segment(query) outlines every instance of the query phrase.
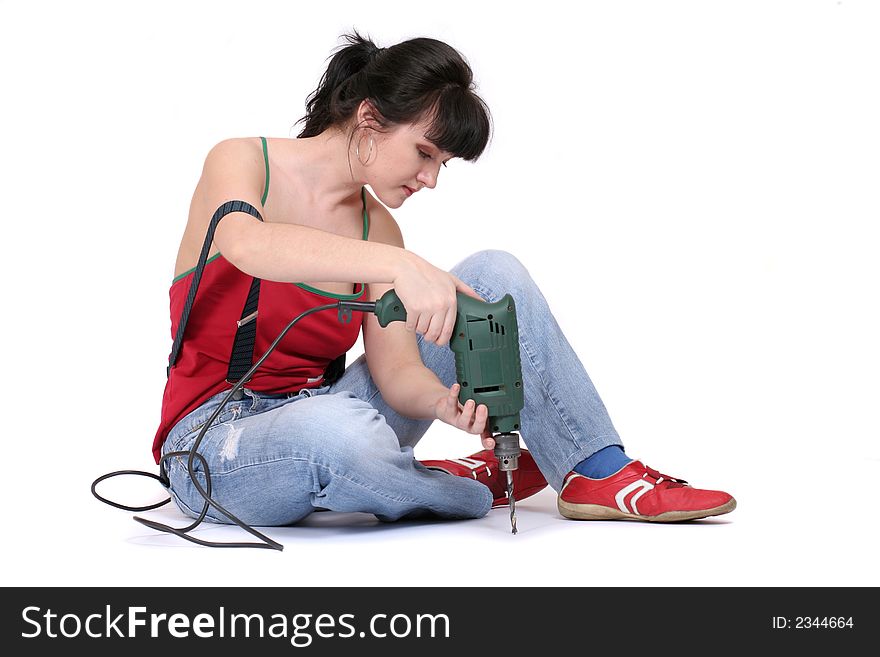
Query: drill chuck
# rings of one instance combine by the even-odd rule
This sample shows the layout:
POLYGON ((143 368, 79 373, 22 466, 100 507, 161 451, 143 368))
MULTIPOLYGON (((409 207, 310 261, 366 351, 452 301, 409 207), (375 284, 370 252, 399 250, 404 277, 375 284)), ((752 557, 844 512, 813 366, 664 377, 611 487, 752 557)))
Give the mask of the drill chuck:
POLYGON ((495 443, 494 453, 499 462, 499 469, 502 471, 515 471, 518 467, 518 459, 521 453, 518 434, 514 433, 501 433, 493 436, 495 443))

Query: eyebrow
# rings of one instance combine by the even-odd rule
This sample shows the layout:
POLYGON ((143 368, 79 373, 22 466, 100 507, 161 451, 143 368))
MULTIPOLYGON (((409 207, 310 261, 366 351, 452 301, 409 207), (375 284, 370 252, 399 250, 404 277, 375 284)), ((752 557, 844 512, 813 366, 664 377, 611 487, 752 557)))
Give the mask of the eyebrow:
MULTIPOLYGON (((442 154, 441 149, 434 144, 428 140, 423 138, 421 146, 427 146, 432 152, 438 156, 442 154)), ((449 157, 442 161, 445 163, 456 157, 449 153, 449 157)))

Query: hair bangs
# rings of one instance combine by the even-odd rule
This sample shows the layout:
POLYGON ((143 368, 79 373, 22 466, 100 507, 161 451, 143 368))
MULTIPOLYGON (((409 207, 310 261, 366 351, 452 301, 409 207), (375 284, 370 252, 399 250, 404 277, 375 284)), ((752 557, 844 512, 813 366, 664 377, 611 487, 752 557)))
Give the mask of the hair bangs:
POLYGON ((433 106, 429 129, 425 137, 441 150, 468 161, 474 161, 483 153, 489 141, 491 128, 490 114, 485 102, 470 90, 456 86, 447 88, 440 92, 433 106))

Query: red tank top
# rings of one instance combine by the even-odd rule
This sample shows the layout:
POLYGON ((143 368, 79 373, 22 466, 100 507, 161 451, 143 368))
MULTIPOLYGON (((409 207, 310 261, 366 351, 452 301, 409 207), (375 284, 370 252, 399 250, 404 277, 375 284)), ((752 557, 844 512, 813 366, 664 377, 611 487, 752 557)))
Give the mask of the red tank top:
MULTIPOLYGON (((153 442, 153 456, 158 464, 164 439, 177 422, 214 395, 231 388, 226 378, 237 325, 252 279, 218 254, 207 262, 191 311, 180 351, 166 383, 161 408, 161 421, 153 442)), ((351 349, 358 337, 361 325, 357 313, 348 324, 339 322, 336 310, 330 309, 305 316, 291 329, 251 378, 247 388, 260 392, 281 393, 322 386, 324 372, 331 361, 351 349)), ((257 311, 254 360, 260 358, 288 323, 305 310, 337 300, 362 300, 366 286, 359 283, 352 295, 340 295, 324 292, 304 284, 284 283, 262 280, 257 311)), ((193 274, 192 270, 175 278, 170 289, 171 336, 176 334, 193 274)), ((362 192, 364 230, 363 239, 367 239, 369 227, 365 196, 362 192)))

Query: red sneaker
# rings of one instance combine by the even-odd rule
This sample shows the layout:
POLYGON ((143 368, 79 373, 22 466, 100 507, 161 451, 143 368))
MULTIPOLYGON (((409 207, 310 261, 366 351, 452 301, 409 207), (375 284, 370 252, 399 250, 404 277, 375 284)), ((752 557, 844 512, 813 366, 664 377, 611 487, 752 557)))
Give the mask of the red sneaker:
MULTIPOLYGON (((486 449, 468 457, 456 459, 419 461, 426 467, 443 471, 453 475, 473 478, 489 487, 495 497, 492 508, 508 505, 506 473, 499 470, 498 461, 492 449, 486 449)), ((513 490, 516 501, 526 498, 538 492, 547 486, 547 481, 541 473, 529 451, 522 448, 518 463, 518 469, 513 471, 513 490)))
POLYGON ((670 477, 648 467, 639 461, 632 461, 615 474, 601 479, 592 479, 572 471, 565 478, 557 503, 559 511, 564 517, 581 520, 614 519, 630 519, 655 522, 670 522, 696 519, 728 513, 736 507, 736 500, 725 492, 692 488, 686 481, 670 477))

